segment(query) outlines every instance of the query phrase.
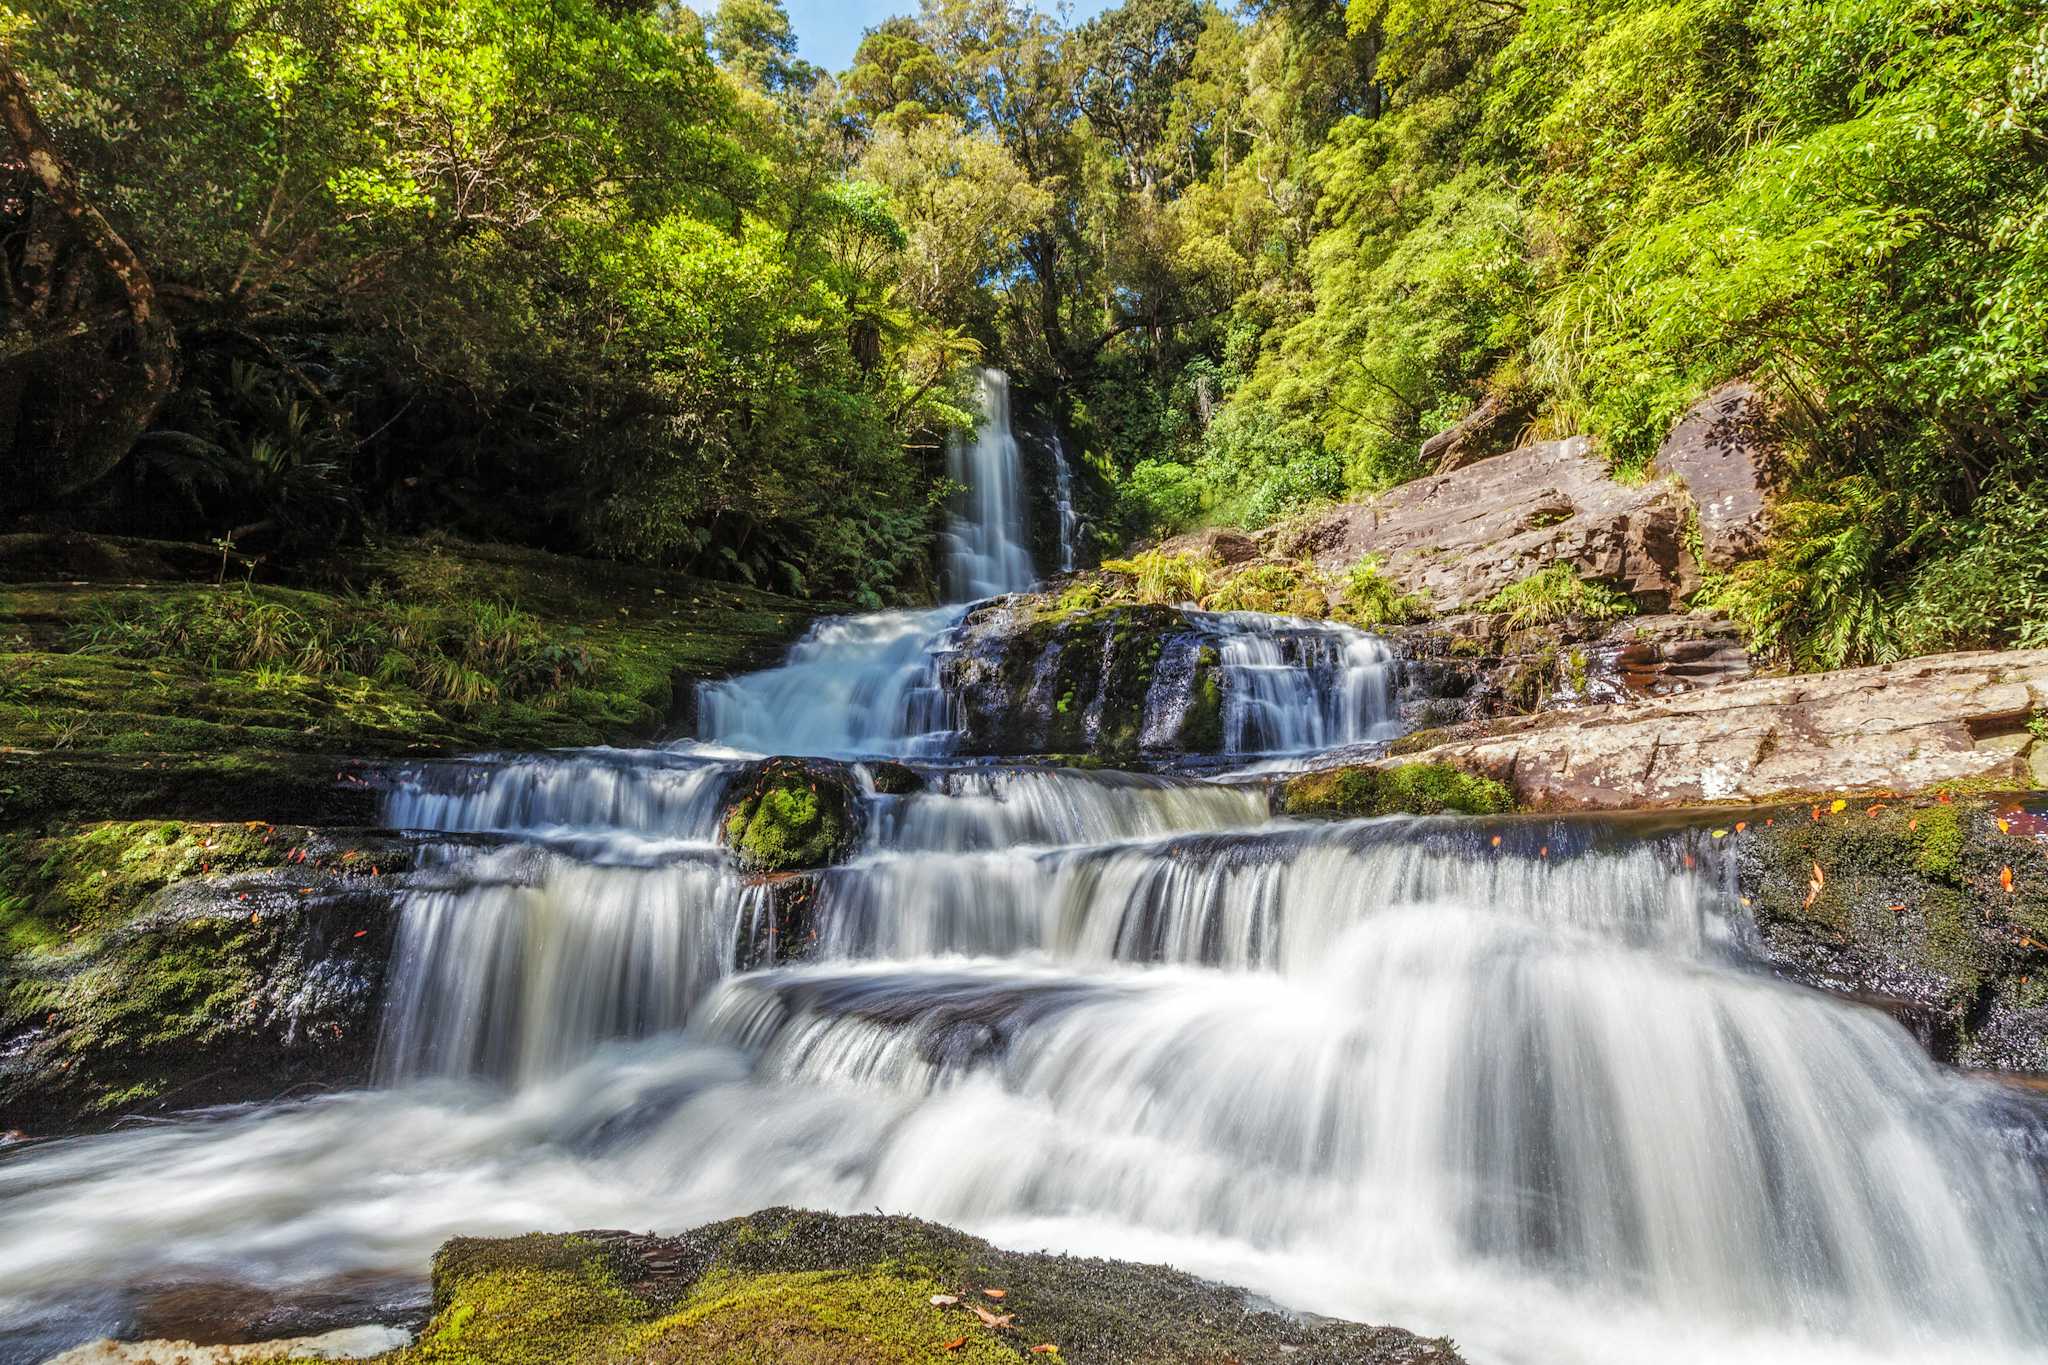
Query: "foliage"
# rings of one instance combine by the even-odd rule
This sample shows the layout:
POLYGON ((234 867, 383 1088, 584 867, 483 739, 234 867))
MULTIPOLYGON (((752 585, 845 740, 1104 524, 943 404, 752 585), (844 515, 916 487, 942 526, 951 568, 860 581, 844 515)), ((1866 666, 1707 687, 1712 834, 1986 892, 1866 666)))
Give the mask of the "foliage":
POLYGON ((1507 614, 1510 628, 1559 623, 1570 620, 1598 622, 1633 613, 1637 608, 1627 593, 1583 578, 1572 564, 1560 560, 1501 590, 1485 603, 1485 611, 1507 614))
POLYGON ((1141 603, 1174 605, 1201 600, 1218 566, 1213 558, 1148 549, 1129 559, 1103 561, 1104 572, 1134 577, 1137 597, 1141 603))
POLYGON ((1352 624, 1368 630, 1410 622, 1427 614, 1427 603, 1421 596, 1403 593, 1394 579, 1383 571, 1377 558, 1368 555, 1352 567, 1343 580, 1337 615, 1352 624))
POLYGON ((407 684, 433 698, 469 707, 501 699, 545 699, 574 685, 590 672, 590 652, 575 638, 562 639, 543 630, 538 619, 498 601, 468 601, 453 605, 402 604, 379 596, 350 601, 341 612, 308 615, 285 603, 245 590, 227 589, 197 597, 116 607, 105 604, 72 630, 72 643, 86 652, 181 659, 217 670, 283 669, 308 677, 349 674, 407 684))

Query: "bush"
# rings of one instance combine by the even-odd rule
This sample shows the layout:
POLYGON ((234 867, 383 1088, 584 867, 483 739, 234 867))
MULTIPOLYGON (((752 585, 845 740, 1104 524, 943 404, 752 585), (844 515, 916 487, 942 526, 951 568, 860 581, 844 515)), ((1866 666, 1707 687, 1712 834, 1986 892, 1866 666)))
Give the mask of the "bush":
POLYGON ((1426 614, 1427 606, 1422 597, 1402 593, 1397 583, 1382 570, 1376 557, 1368 556, 1353 566, 1346 575, 1337 614, 1351 624, 1370 630, 1384 626, 1404 624, 1426 614))
POLYGON ((1117 517, 1122 526, 1133 535, 1170 533, 1194 526, 1203 511, 1204 497, 1202 486, 1195 470, 1184 464, 1148 459, 1137 462, 1118 491, 1117 517))
POLYGON ((1127 559, 1104 561, 1103 571, 1134 577, 1138 600, 1144 603, 1170 605, 1201 600, 1218 565, 1213 558, 1149 550, 1127 559))
POLYGON ((1508 614, 1508 624, 1514 628, 1576 620, 1599 622, 1634 613, 1636 606, 1628 595, 1610 587, 1583 579, 1574 566, 1561 560, 1500 591, 1485 604, 1485 611, 1508 614))

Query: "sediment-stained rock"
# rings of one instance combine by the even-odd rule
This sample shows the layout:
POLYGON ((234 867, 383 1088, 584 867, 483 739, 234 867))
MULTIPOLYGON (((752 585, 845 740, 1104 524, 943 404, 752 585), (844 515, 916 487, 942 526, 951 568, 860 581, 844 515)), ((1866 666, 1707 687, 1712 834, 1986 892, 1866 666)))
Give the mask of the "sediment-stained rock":
POLYGON ((1490 722, 1470 732, 1458 728, 1409 736, 1394 747, 1404 754, 1457 764, 1505 780, 1527 808, 1569 810, 1769 801, 1813 792, 1912 792, 1958 781, 2022 789, 2048 785, 2048 745, 2029 728, 2048 712, 2048 650, 1940 655, 1843 672, 1750 680, 1661 698, 1490 722))

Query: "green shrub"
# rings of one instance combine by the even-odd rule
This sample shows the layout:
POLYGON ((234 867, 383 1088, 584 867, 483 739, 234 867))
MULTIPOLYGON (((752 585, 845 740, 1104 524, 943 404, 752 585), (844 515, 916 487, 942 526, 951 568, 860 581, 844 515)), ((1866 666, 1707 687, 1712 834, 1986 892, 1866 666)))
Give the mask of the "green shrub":
POLYGON ((1346 575, 1337 614, 1346 621, 1367 630, 1408 623, 1427 614, 1427 604, 1420 596, 1402 593, 1396 582, 1383 571, 1377 558, 1369 555, 1353 566, 1346 575))
POLYGON ((1621 591, 1582 578, 1574 566, 1561 560, 1500 591, 1485 604, 1485 611, 1508 614, 1509 625, 1515 628, 1574 620, 1600 622, 1635 612, 1635 602, 1621 591))
POLYGON ((1218 565, 1212 557, 1170 553, 1156 549, 1142 552, 1130 558, 1104 561, 1102 568, 1106 572, 1133 577, 1139 601, 1149 604, 1172 604, 1201 600, 1218 565))

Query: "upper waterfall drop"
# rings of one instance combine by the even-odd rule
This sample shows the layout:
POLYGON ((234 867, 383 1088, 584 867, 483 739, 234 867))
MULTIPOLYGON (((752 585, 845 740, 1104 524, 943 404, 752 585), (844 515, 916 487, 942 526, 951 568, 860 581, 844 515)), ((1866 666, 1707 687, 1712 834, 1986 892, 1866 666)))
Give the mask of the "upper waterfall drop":
POLYGON ((1059 432, 1056 427, 1052 434, 1052 452, 1054 460, 1056 503, 1059 537, 1059 571, 1065 573, 1077 570, 1081 519, 1074 505, 1072 469, 1059 432))
POLYGON ((948 601, 966 602, 1031 588, 1038 580, 1026 541, 1020 453, 1011 425, 1008 375, 993 368, 979 372, 983 419, 972 440, 956 437, 947 445, 950 478, 964 487, 948 525, 944 585, 948 601))

